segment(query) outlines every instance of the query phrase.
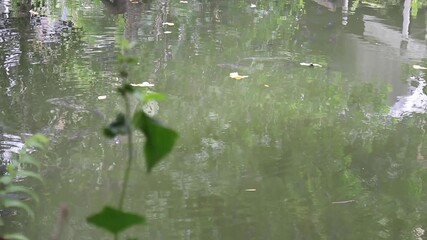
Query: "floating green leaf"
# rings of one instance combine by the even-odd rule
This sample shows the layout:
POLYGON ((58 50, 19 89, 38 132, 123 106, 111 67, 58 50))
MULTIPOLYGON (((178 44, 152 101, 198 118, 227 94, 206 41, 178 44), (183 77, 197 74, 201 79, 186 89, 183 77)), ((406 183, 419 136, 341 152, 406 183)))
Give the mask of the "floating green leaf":
POLYGON ((164 157, 171 151, 179 135, 173 130, 162 126, 159 122, 154 119, 149 117, 146 113, 142 111, 138 111, 134 116, 133 121, 134 126, 138 129, 143 132, 146 137, 146 142, 144 148, 144 152, 146 160, 147 167, 147 171, 150 172, 155 165, 164 157))
POLYGON ((113 138, 118 135, 125 135, 127 132, 125 116, 126 115, 119 113, 116 118, 108 127, 104 128, 104 134, 106 137, 113 138))
MULTIPOLYGON (((7 234, 3 236, 3 239, 8 240, 30 240, 25 236, 21 234, 15 233, 13 234, 7 234)), ((0 238, 1 240, 1 236, 0 238)))
POLYGON ((106 206, 102 211, 87 218, 87 222, 92 224, 100 228, 102 228, 114 234, 117 234, 123 231, 132 226, 136 225, 140 225, 145 223, 145 218, 142 216, 136 214, 124 212, 120 210, 106 206))

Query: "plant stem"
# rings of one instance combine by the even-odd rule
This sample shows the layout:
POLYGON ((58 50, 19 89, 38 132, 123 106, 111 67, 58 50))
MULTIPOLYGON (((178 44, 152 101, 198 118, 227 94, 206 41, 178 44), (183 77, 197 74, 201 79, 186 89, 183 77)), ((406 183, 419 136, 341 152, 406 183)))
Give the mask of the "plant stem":
POLYGON ((120 197, 119 204, 119 209, 122 210, 123 208, 124 203, 124 199, 126 195, 127 186, 129 181, 131 167, 133 159, 133 140, 131 124, 131 120, 130 105, 129 98, 128 94, 125 94, 124 98, 125 104, 125 109, 126 123, 128 142, 128 159, 123 181, 122 190, 120 197))

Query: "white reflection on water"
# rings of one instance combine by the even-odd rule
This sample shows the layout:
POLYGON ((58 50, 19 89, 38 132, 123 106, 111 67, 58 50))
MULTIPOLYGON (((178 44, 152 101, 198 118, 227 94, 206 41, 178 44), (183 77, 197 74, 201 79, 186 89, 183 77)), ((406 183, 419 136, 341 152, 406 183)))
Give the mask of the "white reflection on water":
POLYGON ((390 116, 399 118, 400 117, 407 116, 413 113, 423 113, 427 112, 427 96, 422 89, 427 85, 425 80, 420 78, 415 78, 413 77, 409 80, 418 84, 418 86, 410 88, 410 95, 406 96, 402 96, 398 97, 398 101, 393 105, 390 112, 390 116))
POLYGON ((0 165, 3 164, 8 164, 12 161, 12 157, 14 153, 18 153, 24 146, 24 144, 21 138, 21 137, 14 135, 5 133, 1 133, 3 134, 0 134, 0 156, 1 160, 0 165))

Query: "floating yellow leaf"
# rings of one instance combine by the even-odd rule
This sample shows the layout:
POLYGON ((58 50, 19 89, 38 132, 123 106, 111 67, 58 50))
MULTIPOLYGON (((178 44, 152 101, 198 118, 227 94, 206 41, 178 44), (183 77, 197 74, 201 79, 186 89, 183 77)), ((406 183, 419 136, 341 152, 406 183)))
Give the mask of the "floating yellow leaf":
POLYGON ((172 26, 174 26, 174 23, 166 22, 164 22, 163 25, 172 26))
POLYGON ((267 84, 265 84, 264 87, 268 87, 266 88, 271 87, 267 84))
POLYGON ((322 67, 322 65, 314 63, 306 63, 303 62, 299 64, 303 66, 314 67, 322 67))
POLYGON ((413 68, 419 70, 426 70, 427 68, 425 67, 423 67, 419 65, 413 65, 413 68))
POLYGON ((98 100, 103 100, 107 98, 107 96, 103 95, 102 96, 98 96, 98 100))
POLYGON ((142 82, 144 83, 136 84, 130 84, 131 86, 140 87, 152 87, 155 85, 148 82, 142 82))
POLYGON ((238 75, 240 74, 237 72, 233 72, 229 74, 230 77, 237 80, 239 80, 249 77, 245 75, 245 76, 238 75))
POLYGON ((256 192, 256 189, 245 189, 246 192, 256 192))

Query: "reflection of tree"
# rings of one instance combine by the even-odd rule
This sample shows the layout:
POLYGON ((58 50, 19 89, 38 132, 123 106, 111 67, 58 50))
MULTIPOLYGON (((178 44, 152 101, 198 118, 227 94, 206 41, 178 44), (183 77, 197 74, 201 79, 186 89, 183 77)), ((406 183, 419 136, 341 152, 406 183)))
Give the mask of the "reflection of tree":
POLYGON ((101 0, 101 1, 108 10, 113 14, 123 14, 127 12, 128 8, 128 0, 116 0, 112 1, 108 0, 101 0))

